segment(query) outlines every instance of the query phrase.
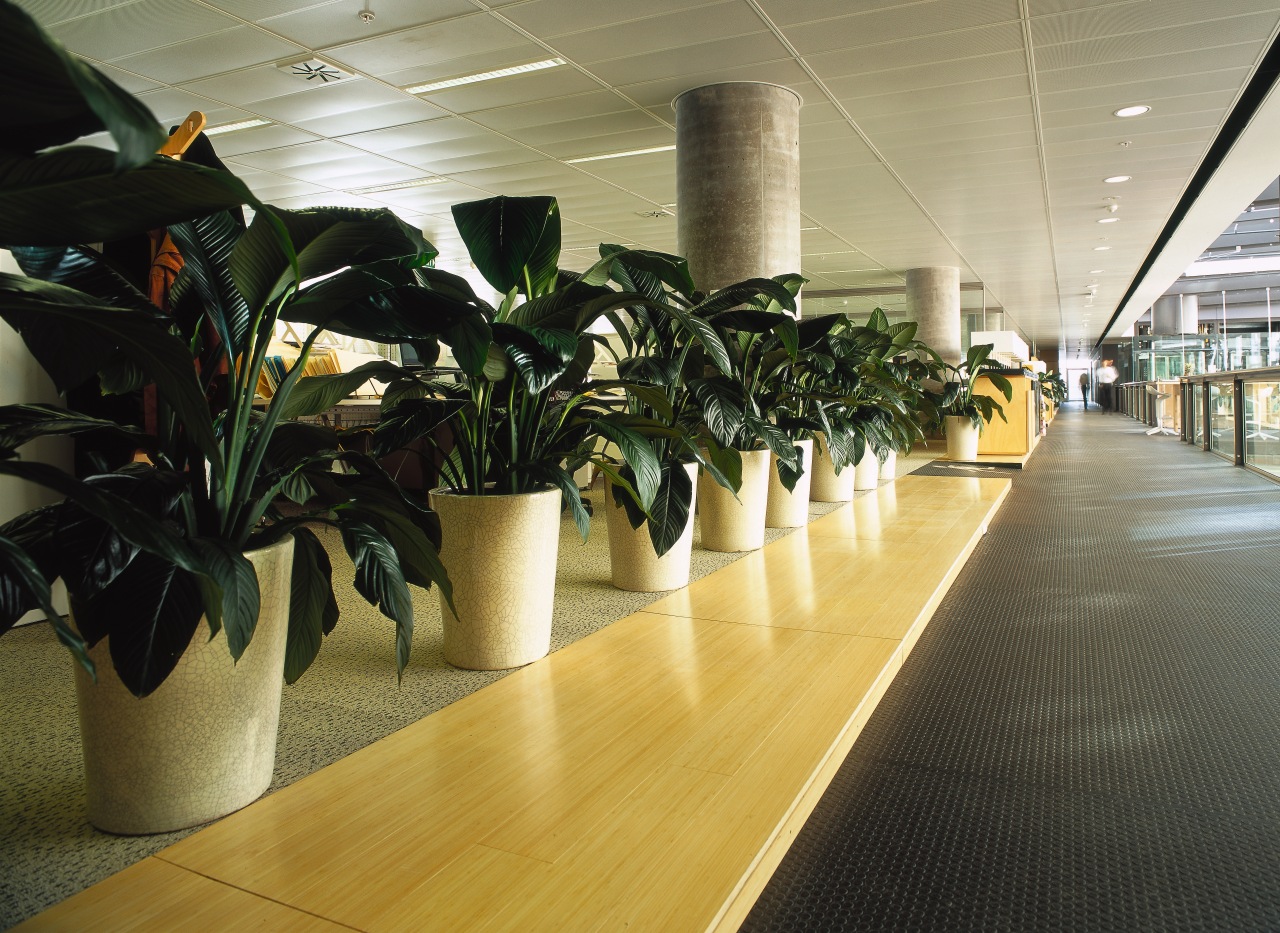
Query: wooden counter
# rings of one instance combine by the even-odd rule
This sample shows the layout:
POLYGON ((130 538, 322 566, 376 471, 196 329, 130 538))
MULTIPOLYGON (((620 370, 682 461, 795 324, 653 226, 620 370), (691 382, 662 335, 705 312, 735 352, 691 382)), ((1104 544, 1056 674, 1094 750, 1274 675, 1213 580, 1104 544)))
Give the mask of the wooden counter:
POLYGON ((1036 411, 1036 397, 1039 391, 1038 381, 1024 374, 1005 375, 1011 384, 1013 392, 1011 400, 1006 402, 1000 392, 994 388, 987 377, 979 377, 976 384, 976 393, 994 398, 1003 408, 1007 422, 996 415, 985 427, 979 440, 978 455, 1022 456, 1029 454, 1039 441, 1039 435, 1036 411))

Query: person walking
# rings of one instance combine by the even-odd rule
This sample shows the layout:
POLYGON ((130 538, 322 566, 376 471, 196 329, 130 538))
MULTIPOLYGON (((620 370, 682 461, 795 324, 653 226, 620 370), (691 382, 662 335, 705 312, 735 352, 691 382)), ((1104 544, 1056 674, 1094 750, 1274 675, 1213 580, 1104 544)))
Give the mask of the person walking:
POLYGON ((1079 380, 1079 386, 1083 402, 1084 411, 1088 410, 1088 399, 1090 388, 1090 382, 1089 373, 1086 371, 1081 373, 1079 380))
POLYGON ((1118 372, 1113 364, 1113 360, 1105 359, 1097 372, 1096 380, 1098 387, 1096 401, 1107 414, 1116 410, 1116 405, 1114 393, 1114 385, 1118 377, 1118 372))

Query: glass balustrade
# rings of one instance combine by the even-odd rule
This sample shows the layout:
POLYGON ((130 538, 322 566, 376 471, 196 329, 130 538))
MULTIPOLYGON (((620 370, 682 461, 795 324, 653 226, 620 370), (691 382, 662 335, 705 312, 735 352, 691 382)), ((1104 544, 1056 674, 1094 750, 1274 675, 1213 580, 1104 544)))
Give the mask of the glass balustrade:
POLYGON ((1234 460, 1235 442, 1235 420, 1233 383, 1211 382, 1209 386, 1209 450, 1234 460))
POLYGON ((1271 475, 1280 477, 1280 381, 1247 381, 1243 382, 1244 434, 1244 461, 1246 465, 1271 475))

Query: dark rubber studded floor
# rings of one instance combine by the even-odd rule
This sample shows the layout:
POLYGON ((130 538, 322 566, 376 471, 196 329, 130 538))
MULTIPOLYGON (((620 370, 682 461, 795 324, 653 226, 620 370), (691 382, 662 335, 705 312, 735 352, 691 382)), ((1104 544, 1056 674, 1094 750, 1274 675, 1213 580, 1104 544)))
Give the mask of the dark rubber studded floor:
POLYGON ((1077 408, 1063 412, 1014 485, 1010 495, 744 925, 748 931, 1280 931, 1280 486, 1170 437, 1147 437, 1136 421, 1077 408))

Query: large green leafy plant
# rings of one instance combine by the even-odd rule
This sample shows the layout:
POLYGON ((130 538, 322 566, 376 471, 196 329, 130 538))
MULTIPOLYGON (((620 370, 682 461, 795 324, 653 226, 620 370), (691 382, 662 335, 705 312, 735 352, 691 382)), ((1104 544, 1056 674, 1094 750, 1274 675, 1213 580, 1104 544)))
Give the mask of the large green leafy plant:
MULTIPOLYGON (((604 244, 600 245, 601 260, 587 273, 588 278, 603 270, 626 291, 646 296, 650 301, 628 307, 631 323, 613 315, 612 321, 623 342, 626 356, 618 365, 619 378, 629 385, 629 410, 660 462, 661 474, 657 496, 647 514, 623 488, 615 488, 615 499, 627 509, 629 521, 637 529, 647 519, 651 541, 658 556, 665 554, 683 533, 693 498, 693 487, 683 466, 696 461, 719 485, 736 492, 742 482, 740 453, 732 446, 733 426, 740 426, 749 407, 741 393, 729 393, 719 381, 708 386, 704 379, 732 378, 733 361, 724 339, 725 316, 741 305, 778 302, 794 311, 793 289, 783 282, 766 279, 747 280, 707 294, 696 288, 683 257, 604 244), (707 417, 701 398, 707 398, 722 426, 722 447, 704 426, 707 417)), ((766 320, 769 326, 793 334, 795 321, 777 312, 766 320)), ((626 479, 635 471, 628 462, 620 470, 626 479)))
POLYGON ((288 420, 328 407, 323 393, 296 391, 317 331, 301 345, 299 358, 268 404, 254 396, 277 320, 288 319, 362 335, 431 337, 458 318, 421 302, 420 266, 433 252, 420 235, 386 212, 325 209, 292 212, 261 205, 233 175, 153 155, 163 136, 145 108, 115 84, 56 45, 20 10, 0 1, 0 58, 10 90, 0 124, 0 243, 11 249, 27 276, 0 275, 0 316, 15 329, 61 392, 96 378, 103 392, 123 393, 154 385, 157 399, 154 432, 43 405, 0 407, 0 473, 46 486, 66 498, 0 526, 0 633, 30 608, 42 608, 64 642, 91 671, 86 649, 106 637, 114 669, 131 692, 147 696, 172 670, 205 615, 213 632, 224 629, 231 654, 238 659, 251 640, 260 607, 256 575, 242 552, 293 535, 295 541, 286 676, 292 681, 305 670, 337 618, 329 558, 307 523, 335 523, 355 564, 355 587, 395 622, 398 667, 407 663, 413 616, 407 583, 448 585, 435 553, 438 531, 431 515, 405 499, 373 460, 341 450, 333 431, 288 420), (170 294, 172 313, 163 313, 97 251, 81 243, 115 239, 167 224, 186 262, 170 294), (19 456, 21 446, 36 437, 57 435, 124 436, 146 456, 81 478, 19 456), (76 622, 74 629, 52 611, 48 586, 59 576, 67 583, 76 622), (79 146, 43 151, 105 128, 119 151, 79 146), (246 231, 226 209, 252 203, 257 215, 246 231), (285 495, 316 507, 286 512, 276 504, 285 495))
POLYGON ((1012 385, 1001 372, 1003 367, 990 357, 993 350, 993 343, 970 347, 963 362, 958 365, 942 363, 947 378, 941 390, 931 393, 931 400, 939 417, 952 416, 966 418, 980 432, 996 414, 1007 421, 1003 408, 994 397, 976 392, 977 380, 984 375, 1007 402, 1012 399, 1012 385))
MULTIPOLYGON (((553 197, 497 197, 453 206, 454 218, 476 268, 503 298, 496 308, 479 298, 465 279, 435 271, 421 294, 425 302, 462 316, 443 336, 459 367, 457 382, 407 371, 394 378, 384 394, 382 420, 374 434, 375 451, 388 454, 417 440, 439 452, 443 482, 456 493, 469 495, 518 494, 548 487, 559 488, 585 539, 590 521, 572 472, 588 459, 610 475, 646 513, 652 506, 660 484, 660 466, 641 432, 659 430, 661 426, 603 405, 594 393, 607 389, 643 392, 643 387, 590 385, 587 381, 600 339, 588 331, 593 321, 646 298, 607 287, 602 271, 577 276, 558 270, 561 236, 559 208, 553 197), (629 479, 597 451, 599 438, 616 444, 635 468, 629 479)), ((434 362, 440 350, 436 341, 418 341, 419 357, 434 362)))

